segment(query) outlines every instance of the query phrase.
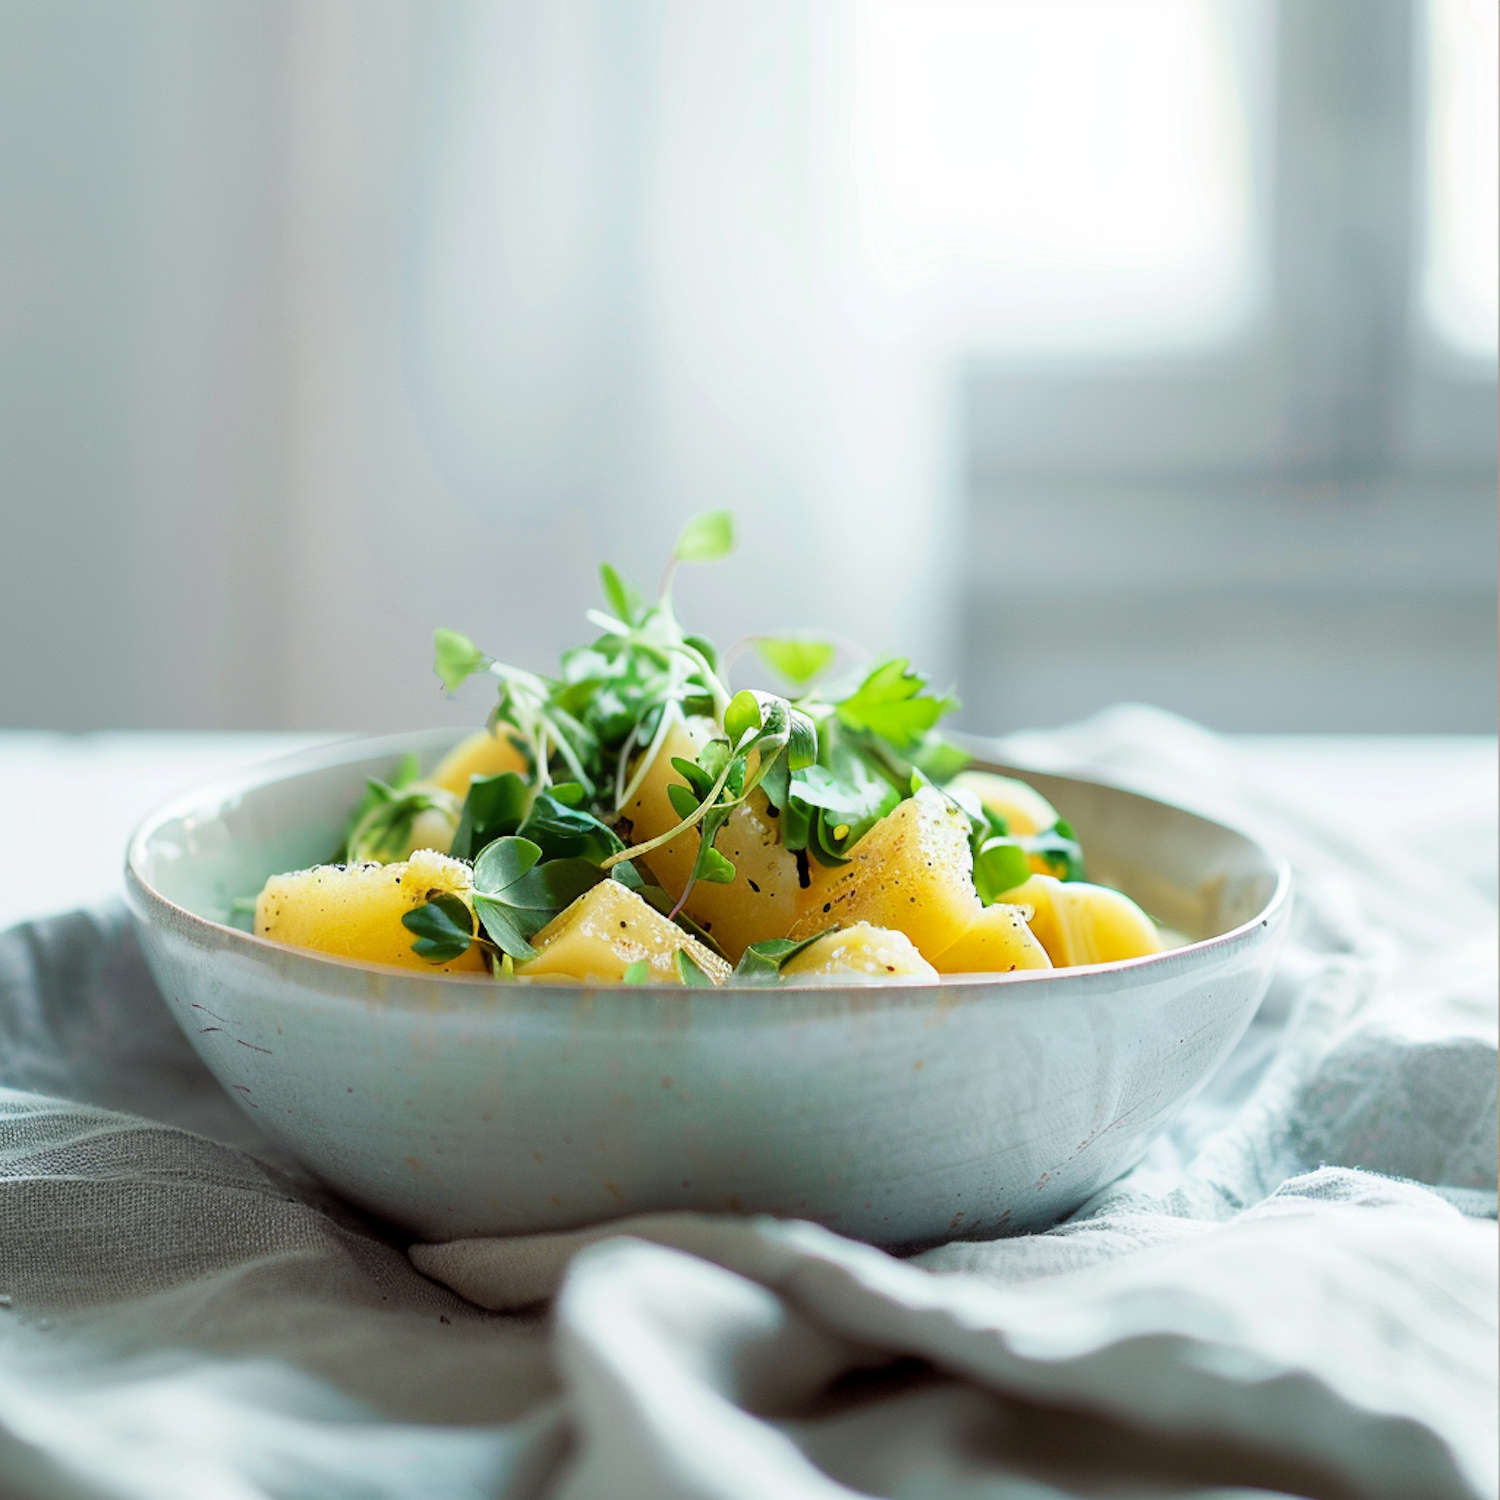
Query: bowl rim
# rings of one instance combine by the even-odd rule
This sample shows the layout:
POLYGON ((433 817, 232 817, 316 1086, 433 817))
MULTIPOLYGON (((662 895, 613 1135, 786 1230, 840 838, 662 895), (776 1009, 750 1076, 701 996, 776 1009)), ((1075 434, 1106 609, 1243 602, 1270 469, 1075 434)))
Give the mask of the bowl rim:
MULTIPOLYGON (((124 865, 127 903, 142 922, 153 907, 172 918, 174 926, 212 935, 216 946, 240 950, 248 957, 306 963, 340 972, 395 977, 424 987, 438 980, 445 990, 493 993, 501 983, 489 975, 426 973, 412 968, 343 957, 275 942, 192 911, 167 897, 147 879, 143 869, 149 839, 165 824, 209 803, 219 808, 237 796, 300 775, 414 747, 426 741, 456 743, 472 727, 438 726, 380 735, 349 734, 278 755, 198 784, 163 800, 139 821, 127 841, 124 865)), ((977 737, 965 736, 979 769, 1017 776, 1038 775, 1095 786, 1190 817, 1243 840, 1262 856, 1276 877, 1270 897, 1255 914, 1229 931, 1155 954, 1101 963, 1058 968, 939 975, 936 981, 918 978, 730 984, 715 987, 715 993, 741 996, 828 995, 845 991, 860 995, 930 993, 1002 985, 1006 987, 1172 966, 1187 957, 1238 945, 1281 915, 1291 899, 1292 874, 1289 862, 1248 831, 1230 822, 1097 776, 1075 776, 1039 767, 1031 769, 985 758, 992 746, 977 737)), ((689 997, 698 992, 680 985, 657 983, 628 986, 605 981, 563 983, 521 980, 527 996, 612 995, 689 997)))

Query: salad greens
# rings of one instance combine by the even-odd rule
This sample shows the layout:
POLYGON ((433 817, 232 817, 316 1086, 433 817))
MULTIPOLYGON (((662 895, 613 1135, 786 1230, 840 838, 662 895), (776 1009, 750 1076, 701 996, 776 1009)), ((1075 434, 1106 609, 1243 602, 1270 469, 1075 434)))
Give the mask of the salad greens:
MULTIPOLYGON (((735 548, 735 529, 729 512, 712 511, 690 519, 676 542, 653 603, 607 562, 599 570, 605 608, 586 612, 599 633, 592 642, 563 652, 557 676, 546 677, 497 661, 453 629, 435 631, 435 672, 449 693, 475 674, 492 677, 498 692, 489 727, 512 738, 530 773, 475 778, 457 815, 451 854, 474 863, 474 894, 482 935, 439 900, 408 915, 420 951, 437 959, 479 941, 516 961, 533 955, 530 938, 580 893, 604 878, 619 878, 701 939, 707 937, 681 910, 695 882, 733 883, 737 869, 715 841, 734 811, 758 788, 778 817, 782 843, 803 860, 838 866, 868 829, 924 784, 943 784, 967 764, 969 756, 938 733, 936 725, 959 705, 953 695, 936 693, 906 658, 883 658, 843 683, 828 680, 841 649, 832 641, 797 635, 755 637, 744 643, 788 686, 792 696, 729 688, 714 643, 683 628, 675 612, 671 586, 678 566, 722 560, 735 548), (681 779, 667 790, 679 824, 654 839, 631 845, 625 810, 674 725, 697 715, 712 720, 717 732, 694 758, 671 762, 681 779), (674 903, 632 863, 694 828, 699 832, 698 851, 682 896, 674 903)), ((1062 824, 1040 840, 1018 840, 973 798, 952 794, 971 822, 977 887, 986 904, 1028 877, 1032 852, 1065 878, 1081 877, 1078 846, 1062 824)), ((414 775, 385 786, 374 782, 351 827, 348 853, 396 844, 427 805, 428 791, 408 786, 414 775)), ((803 945, 755 944, 740 965, 744 977, 772 975, 803 945)))

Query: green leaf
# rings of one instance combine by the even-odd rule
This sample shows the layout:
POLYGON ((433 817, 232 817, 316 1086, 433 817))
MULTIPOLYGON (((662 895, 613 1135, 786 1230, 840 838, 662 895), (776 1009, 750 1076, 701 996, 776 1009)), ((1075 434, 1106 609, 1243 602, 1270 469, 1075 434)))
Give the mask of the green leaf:
POLYGON ((714 987, 714 982, 695 960, 686 949, 677 949, 674 958, 675 965, 683 984, 689 987, 714 987))
POLYGON ((503 837, 488 845, 476 862, 474 872, 474 906, 487 933, 498 947, 521 960, 535 955, 529 939, 577 898, 607 875, 594 863, 584 858, 564 858, 542 862, 540 846, 523 837, 503 837))
POLYGON ((914 756, 914 764, 936 783, 942 786, 972 763, 972 756, 936 733, 929 733, 914 756))
POLYGON ((790 793, 789 777, 790 769, 788 756, 784 754, 775 759, 774 763, 764 769, 759 785, 767 799, 769 806, 779 813, 786 807, 790 793))
POLYGON ((485 668, 492 659, 481 652, 468 637, 450 629, 439 628, 434 631, 435 671, 447 692, 452 693, 467 677, 485 668))
POLYGON ((348 863, 389 863, 407 859, 411 849, 414 823, 420 814, 430 811, 441 813, 449 829, 455 829, 460 816, 457 799, 440 787, 415 785, 399 791, 372 779, 366 798, 361 805, 367 809, 351 827, 346 837, 345 850, 348 863))
POLYGON ((473 899, 476 912, 487 935, 500 951, 515 960, 523 961, 536 956, 537 950, 529 943, 529 937, 545 923, 529 928, 508 905, 476 893, 473 899))
POLYGON ((974 857, 974 882, 982 902, 987 906, 1002 898, 1003 894, 1026 881, 1033 872, 1026 849, 1017 841, 1005 838, 991 838, 985 842, 974 857))
POLYGON ((690 788, 679 783, 669 783, 666 788, 669 801, 680 819, 686 819, 692 815, 700 804, 700 798, 690 788))
POLYGON ((718 561, 729 555, 735 548, 735 528, 732 514, 726 510, 716 510, 699 514, 688 521, 679 536, 672 556, 683 562, 701 563, 718 561))
POLYGON ((791 770, 799 770, 816 764, 819 752, 819 740, 816 726, 809 716, 794 708, 790 712, 787 752, 787 762, 791 770))
POLYGON ((528 810, 529 790, 524 779, 512 771, 489 777, 477 777, 472 780, 449 851, 452 857, 472 861, 493 839, 515 834, 528 810))
POLYGON ((411 946, 418 955, 435 963, 451 962, 469 949, 473 936, 473 920, 467 905, 456 895, 444 893, 402 915, 402 924, 417 937, 411 946))
POLYGON ((599 570, 602 590, 607 604, 619 620, 630 626, 636 625, 644 611, 642 598, 638 591, 631 585, 607 562, 601 562, 599 570))
POLYGON ((393 790, 402 790, 418 780, 421 773, 420 759, 415 752, 408 752, 399 763, 388 781, 389 787, 393 790))
POLYGON ((757 637, 754 642, 755 651, 765 665, 795 687, 804 688, 825 672, 838 654, 834 645, 824 640, 806 637, 757 637))
POLYGON ((687 758, 674 756, 671 761, 672 765, 684 779, 694 794, 694 807, 710 794, 719 769, 722 769, 723 761, 712 771, 687 758))
POLYGON ((734 977, 757 982, 773 982, 777 980, 784 965, 827 934, 838 930, 839 924, 835 923, 823 931, 803 940, 781 939, 768 939, 748 946, 734 972, 734 977))
POLYGON ((649 982, 650 974, 650 966, 646 960, 637 960, 628 965, 622 975, 622 982, 629 986, 639 986, 649 982))
POLYGON ((746 736, 762 728, 763 720, 761 706, 754 692, 746 690, 737 693, 726 708, 724 716, 724 728, 731 747, 738 747, 746 736))
POLYGON ((902 752, 915 750, 940 718, 959 707, 957 699, 949 695, 939 698, 925 692, 927 679, 911 669, 907 659, 895 658, 876 665, 857 690, 835 706, 838 720, 852 730, 877 735, 902 752))
POLYGON ((702 844, 695 865, 693 875, 694 880, 705 880, 711 883, 730 884, 735 879, 736 871, 735 865, 711 844, 702 844))
POLYGON ((711 670, 717 673, 719 669, 719 659, 717 649, 713 642, 706 637, 694 634, 686 634, 684 638, 685 643, 695 649, 703 656, 711 670))
POLYGON ((538 845, 522 837, 504 837, 496 841, 484 850, 475 862, 473 878, 475 890, 491 894, 503 891, 533 868, 542 857, 542 850, 538 845))
POLYGON ((544 860, 583 859, 596 865, 626 847, 613 830, 592 814, 582 809, 565 805, 549 794, 543 793, 535 797, 528 812, 516 832, 540 847, 544 860))
POLYGON ((522 884, 527 876, 537 865, 542 853, 539 846, 521 837, 502 837, 489 844, 476 861, 474 871, 474 906, 487 934, 502 951, 519 960, 535 956, 535 950, 528 941, 557 911, 549 901, 539 901, 535 893, 522 884))

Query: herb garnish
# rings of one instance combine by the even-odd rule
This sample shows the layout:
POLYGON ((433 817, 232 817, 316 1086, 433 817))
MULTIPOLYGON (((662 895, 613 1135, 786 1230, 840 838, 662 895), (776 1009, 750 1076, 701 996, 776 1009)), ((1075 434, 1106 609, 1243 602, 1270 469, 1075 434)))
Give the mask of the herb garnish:
MULTIPOLYGON (((782 844, 825 865, 842 864, 859 838, 922 783, 946 781, 969 757, 935 733, 937 723, 959 705, 951 694, 936 694, 905 658, 882 659, 843 687, 821 685, 839 653, 833 642, 804 636, 764 636, 745 641, 797 696, 728 688, 713 643, 682 628, 670 592, 678 566, 719 560, 734 550, 734 524, 728 512, 714 511, 690 519, 679 537, 653 604, 607 563, 599 569, 605 608, 586 616, 601 632, 592 643, 564 652, 557 677, 548 678, 501 663, 454 630, 435 632, 435 672, 449 692, 475 673, 491 675, 499 688, 489 727, 510 736, 528 759, 529 778, 510 773, 474 780, 460 812, 450 853, 474 863, 474 902, 485 937, 470 936, 519 961, 533 954, 530 939, 575 896, 609 875, 621 879, 696 936, 707 938, 684 910, 696 882, 733 883, 737 870, 715 841, 738 807, 758 791, 778 816, 782 844), (717 731, 693 759, 673 758, 679 780, 667 787, 679 823, 657 837, 631 844, 622 817, 674 725, 695 717, 710 719, 717 731), (634 866, 696 827, 699 847, 686 885, 675 903, 634 866)), ((790 952, 761 944, 741 976, 778 969, 790 952)), ((994 885, 1018 868, 1010 855, 989 855, 994 885)), ((975 850, 1005 833, 980 819, 975 825, 975 850)), ((452 945, 458 938, 432 921, 420 940, 452 945)))

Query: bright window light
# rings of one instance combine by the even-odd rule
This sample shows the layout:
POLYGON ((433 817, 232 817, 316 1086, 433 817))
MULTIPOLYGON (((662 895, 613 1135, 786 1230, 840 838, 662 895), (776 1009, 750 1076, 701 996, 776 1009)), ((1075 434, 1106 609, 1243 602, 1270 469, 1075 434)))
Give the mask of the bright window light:
POLYGON ((1426 237, 1422 297, 1427 317, 1443 340, 1465 355, 1493 359, 1497 352, 1497 322, 1500 318, 1500 152, 1497 148, 1497 122, 1500 118, 1497 54, 1500 50, 1500 10, 1493 0, 1429 0, 1427 7, 1428 106, 1426 165, 1426 237))
POLYGON ((878 281, 923 303, 961 340, 1007 352, 1076 352, 1216 340, 1244 326, 1260 294, 1250 111, 1264 108, 1256 65, 1268 53, 1268 6, 1221 0, 867 0, 855 10, 857 34, 853 152, 864 253, 878 281))

